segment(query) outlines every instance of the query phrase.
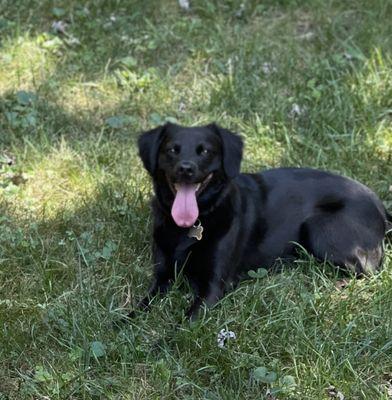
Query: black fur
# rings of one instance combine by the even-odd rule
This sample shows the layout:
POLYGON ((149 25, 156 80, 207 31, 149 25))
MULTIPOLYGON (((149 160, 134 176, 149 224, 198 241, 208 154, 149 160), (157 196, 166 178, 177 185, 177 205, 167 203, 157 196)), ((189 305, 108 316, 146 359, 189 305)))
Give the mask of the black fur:
POLYGON ((195 291, 195 299, 188 312, 190 316, 194 315, 202 303, 213 304, 222 296, 227 285, 236 282, 240 274, 250 269, 273 266, 277 259, 293 259, 296 255, 296 242, 320 260, 327 260, 360 275, 379 270, 383 255, 382 241, 385 235, 388 218, 383 204, 370 189, 358 182, 332 173, 306 168, 282 168, 269 170, 256 174, 239 174, 243 145, 240 137, 213 124, 207 126, 190 128, 171 124, 166 124, 141 135, 139 139, 140 157, 153 180, 155 195, 153 200, 154 230, 153 236, 154 280, 148 295, 140 302, 140 307, 147 308, 151 298, 160 292, 165 293, 181 268, 195 291), (194 183, 203 181, 211 172, 213 177, 197 198, 200 213, 199 218, 204 229, 202 241, 187 237, 189 229, 176 226, 170 211, 174 200, 173 183, 178 182, 194 183), (192 166, 192 177, 184 177, 178 173, 178 165, 184 164, 192 166))

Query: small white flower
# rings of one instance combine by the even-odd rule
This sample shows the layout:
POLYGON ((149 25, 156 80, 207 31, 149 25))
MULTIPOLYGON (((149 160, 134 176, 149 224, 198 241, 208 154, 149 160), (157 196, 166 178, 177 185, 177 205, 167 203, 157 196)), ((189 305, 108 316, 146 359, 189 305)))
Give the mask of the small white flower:
POLYGON ((314 32, 310 31, 308 32, 306 32, 298 36, 299 39, 302 40, 310 40, 314 38, 315 34, 314 32))
POLYGON ((274 395, 271 390, 272 389, 267 389, 266 392, 266 399, 269 400, 278 400, 274 395))
POLYGON ((343 54, 343 56, 346 60, 351 61, 353 60, 353 57, 350 53, 346 52, 343 54))
POLYGON ((338 390, 335 386, 331 385, 327 388, 327 393, 329 397, 338 399, 339 400, 345 400, 345 397, 343 393, 338 390))
POLYGON ((235 12, 235 16, 238 18, 241 18, 243 15, 245 10, 245 6, 243 2, 242 4, 241 2, 240 7, 236 13, 235 12))
POLYGON ((179 0, 178 2, 180 7, 185 10, 189 12, 190 6, 189 0, 179 0))
POLYGON ((274 72, 276 72, 276 68, 270 63, 268 62, 266 62, 262 64, 262 70, 264 74, 268 75, 274 72))
POLYGON ((232 331, 227 330, 225 329, 221 329, 217 336, 217 341, 218 347, 223 348, 224 348, 225 344, 226 341, 230 339, 236 339, 236 334, 232 331))
POLYGON ((297 117, 301 116, 304 112, 304 108, 301 108, 298 104, 294 103, 292 105, 291 111, 289 113, 290 116, 293 117, 297 117))
POLYGON ((68 25, 66 22, 59 20, 61 21, 57 21, 53 22, 51 26, 53 31, 56 33, 66 34, 65 33, 66 29, 68 25))
POLYGON ((186 108, 186 107, 185 103, 181 101, 179 104, 178 108, 179 112, 184 112, 186 108))

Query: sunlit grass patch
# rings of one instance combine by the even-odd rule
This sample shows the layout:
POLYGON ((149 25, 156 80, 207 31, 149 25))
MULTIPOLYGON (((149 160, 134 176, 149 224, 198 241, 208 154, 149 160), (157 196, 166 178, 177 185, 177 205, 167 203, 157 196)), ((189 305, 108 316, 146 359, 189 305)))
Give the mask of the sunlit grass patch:
POLYGON ((0 94, 4 94, 5 92, 18 89, 37 89, 41 83, 45 81, 56 69, 57 60, 53 55, 52 50, 62 45, 61 42, 56 41, 56 37, 49 39, 44 36, 34 37, 27 34, 23 36, 19 36, 15 38, 9 38, 3 42, 0 52, 0 94), (45 48, 45 43, 47 44, 51 40, 49 48, 45 48))
POLYGON ((179 115, 186 117, 188 113, 196 114, 195 116, 198 121, 200 117, 198 115, 202 110, 206 110, 210 102, 211 93, 216 84, 217 77, 216 72, 216 68, 211 64, 211 60, 204 54, 198 52, 189 56, 185 62, 178 66, 172 71, 171 70, 166 78, 169 85, 170 95, 172 103, 179 115))
POLYGON ((276 125, 264 125, 261 118, 256 114, 253 121, 246 125, 240 122, 239 123, 239 130, 245 134, 245 142, 243 166, 246 171, 251 172, 257 172, 263 169, 281 165, 285 150, 282 140, 285 129, 276 125))
POLYGON ((349 82, 352 95, 356 98, 358 102, 357 106, 359 111, 365 112, 370 118, 371 124, 385 119, 390 122, 391 118, 390 111, 392 107, 392 59, 390 54, 383 52, 376 47, 364 64, 351 78, 349 82))
POLYGON ((109 115, 111 111, 120 107, 129 99, 129 94, 125 91, 119 90, 114 79, 107 78, 102 81, 84 81, 81 75, 78 81, 74 79, 64 82, 56 95, 56 102, 64 111, 77 118, 84 116, 89 117, 93 116, 93 120, 98 123, 101 123, 104 117, 109 115))
POLYGON ((19 192, 19 199, 26 206, 42 217, 49 218, 60 211, 70 211, 80 206, 84 202, 88 202, 90 197, 93 196, 95 188, 100 177, 99 172, 94 174, 88 169, 84 155, 80 155, 70 148, 64 140, 57 148, 52 148, 49 154, 31 165, 27 173, 28 179, 19 192))
POLYGON ((357 75, 357 84, 361 91, 365 104, 372 105, 372 104, 383 105, 383 104, 388 105, 391 100, 392 84, 392 60, 390 54, 384 54, 381 50, 376 48, 373 51, 371 55, 357 75))
POLYGON ((369 145, 373 147, 378 156, 387 163, 390 163, 392 160, 392 124, 387 120, 384 122, 380 123, 378 127, 375 127, 375 132, 368 135, 368 139, 369 145))

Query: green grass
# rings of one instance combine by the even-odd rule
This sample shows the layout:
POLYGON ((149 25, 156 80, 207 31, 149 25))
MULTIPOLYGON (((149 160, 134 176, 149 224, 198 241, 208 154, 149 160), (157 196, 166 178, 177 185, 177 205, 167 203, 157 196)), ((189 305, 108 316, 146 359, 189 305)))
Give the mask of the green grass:
POLYGON ((246 142, 243 170, 252 171, 277 166, 309 166, 336 171, 361 181, 376 191, 391 210, 392 204, 392 11, 391 1, 283 0, 278 1, 192 0, 190 13, 180 9, 176 1, 72 1, 0 1, 0 399, 311 399, 328 399, 327 387, 333 385, 349 399, 389 399, 386 384, 392 373, 392 248, 388 244, 384 270, 377 277, 351 282, 343 291, 334 286, 339 277, 332 268, 306 257, 281 273, 244 282, 212 309, 202 311, 199 321, 191 323, 182 316, 189 298, 188 292, 175 287, 165 299, 156 299, 151 313, 140 315, 128 325, 114 329, 113 324, 145 293, 151 276, 149 199, 152 187, 136 155, 135 140, 139 132, 167 120, 194 125, 213 121, 242 134, 246 142), (217 346, 217 333, 224 327, 237 335, 223 350, 217 346), (68 20, 67 36, 55 35, 49 27, 56 19, 68 20), (259 366, 275 374, 256 378, 259 366), (6 156, 16 160, 12 166, 5 165, 6 156))

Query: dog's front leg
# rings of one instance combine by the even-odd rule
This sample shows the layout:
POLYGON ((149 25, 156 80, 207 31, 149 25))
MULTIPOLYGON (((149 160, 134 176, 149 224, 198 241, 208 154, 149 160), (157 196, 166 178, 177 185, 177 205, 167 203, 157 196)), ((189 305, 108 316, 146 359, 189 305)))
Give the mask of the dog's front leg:
POLYGON ((195 298, 193 303, 185 315, 193 319, 197 314, 201 305, 204 303, 208 306, 212 306, 223 297, 226 286, 234 281, 241 252, 241 243, 238 239, 238 225, 233 223, 229 232, 212 247, 206 246, 197 254, 193 254, 192 269, 190 279, 195 291, 195 298))
POLYGON ((214 280, 208 284, 208 287, 202 288, 197 288, 194 300, 192 304, 185 314, 191 319, 195 319, 197 315, 202 304, 206 304, 208 306, 213 306, 217 302, 223 297, 224 287, 224 281, 214 280))
POLYGON ((171 258, 166 255, 156 244, 153 251, 154 269, 154 274, 153 281, 151 285, 147 295, 139 302, 137 308, 144 310, 149 310, 151 301, 156 295, 161 294, 166 294, 174 278, 174 273, 173 269, 171 265, 172 263, 171 258))

